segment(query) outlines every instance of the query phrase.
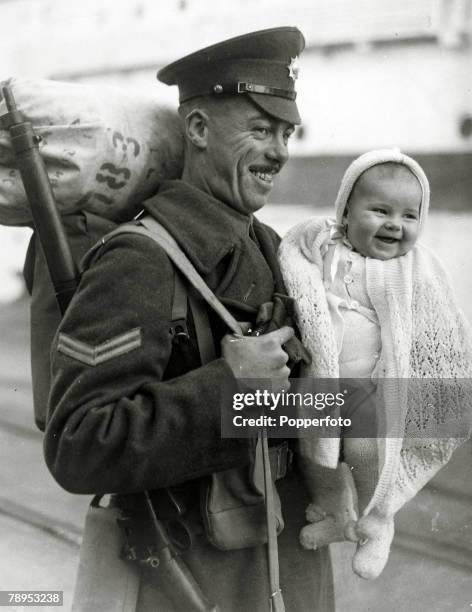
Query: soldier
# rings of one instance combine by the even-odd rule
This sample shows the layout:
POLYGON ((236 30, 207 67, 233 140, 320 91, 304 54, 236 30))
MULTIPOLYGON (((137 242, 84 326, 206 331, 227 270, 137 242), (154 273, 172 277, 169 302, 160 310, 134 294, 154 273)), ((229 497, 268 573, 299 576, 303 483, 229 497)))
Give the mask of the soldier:
MULTIPOLYGON (((216 355, 203 366, 197 348, 193 311, 188 315, 188 342, 178 343, 169 333, 175 278, 174 267, 161 247, 145 237, 121 233, 97 251, 62 322, 52 356, 52 386, 45 443, 46 463, 61 486, 74 493, 119 495, 168 487, 181 500, 192 544, 182 556, 208 599, 225 612, 268 610, 269 593, 265 545, 214 547, 200 499, 213 474, 235 469, 248 480, 254 445, 248 439, 222 439, 220 431, 221 384, 226 379, 257 377, 287 381, 289 373, 284 345, 295 333, 287 325, 258 337, 231 337, 214 314, 208 313, 216 355)), ((157 195, 142 204, 146 212, 159 221, 173 236, 213 292, 238 320, 254 324, 260 305, 272 301, 275 292, 284 293, 276 258, 279 236, 252 215, 265 204, 277 175, 288 159, 287 143, 300 119, 294 98, 298 56, 305 44, 299 29, 284 27, 244 35, 198 51, 162 69, 157 77, 166 84, 178 86, 186 143, 183 179, 163 183, 157 195)), ((284 463, 275 474, 286 527, 278 537, 282 588, 287 612, 328 611, 333 609, 331 567, 324 551, 303 551, 297 542, 307 498, 296 468, 289 470, 284 463)), ((159 574, 142 574, 136 610, 177 610, 164 594, 159 574)), ((237 522, 228 522, 228 535, 237 535, 237 522)))

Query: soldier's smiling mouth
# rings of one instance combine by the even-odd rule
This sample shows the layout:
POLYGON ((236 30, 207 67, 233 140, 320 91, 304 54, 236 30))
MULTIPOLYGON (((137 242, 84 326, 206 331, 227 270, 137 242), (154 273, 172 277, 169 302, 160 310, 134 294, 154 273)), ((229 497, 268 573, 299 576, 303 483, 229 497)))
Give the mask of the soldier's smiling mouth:
POLYGON ((272 185, 274 176, 278 173, 278 169, 273 167, 258 167, 254 166, 249 168, 251 174, 261 181, 268 185, 272 185))

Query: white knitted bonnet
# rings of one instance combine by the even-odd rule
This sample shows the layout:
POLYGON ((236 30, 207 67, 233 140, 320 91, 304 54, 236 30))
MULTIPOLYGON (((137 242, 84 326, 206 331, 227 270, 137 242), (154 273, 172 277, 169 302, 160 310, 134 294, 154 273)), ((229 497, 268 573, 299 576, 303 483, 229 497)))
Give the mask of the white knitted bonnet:
POLYGON ((398 149, 381 149, 371 151, 362 155, 353 161, 344 174, 335 204, 336 222, 342 225, 343 219, 343 215, 351 192, 356 182, 362 173, 373 166, 388 162, 393 162, 405 165, 417 177, 422 189, 422 199, 420 208, 419 229, 421 230, 425 221, 429 207, 430 193, 429 182, 423 170, 417 162, 410 157, 404 154, 398 149))

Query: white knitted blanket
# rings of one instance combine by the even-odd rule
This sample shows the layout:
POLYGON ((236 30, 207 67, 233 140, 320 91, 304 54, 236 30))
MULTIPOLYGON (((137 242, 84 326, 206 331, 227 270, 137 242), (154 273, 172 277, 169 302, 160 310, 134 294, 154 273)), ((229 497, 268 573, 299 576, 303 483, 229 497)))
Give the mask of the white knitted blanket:
MULTIPOLYGON (((472 329, 457 305, 446 274, 435 255, 423 246, 418 245, 405 256, 384 261, 366 258, 367 293, 378 316, 381 329, 382 351, 380 375, 388 380, 377 388, 382 389, 382 399, 389 419, 395 428, 388 438, 379 440, 380 472, 376 490, 364 513, 368 513, 375 507, 387 514, 392 515, 421 488, 449 459, 454 451, 470 434, 472 355, 472 329), (454 437, 437 438, 434 432, 445 422, 454 427, 454 437), (403 380, 409 378, 427 379, 411 389, 403 380), (441 379, 449 379, 446 397, 441 379)), ((312 364, 305 369, 302 376, 321 378, 339 377, 338 354, 322 278, 322 247, 329 235, 334 222, 323 218, 313 218, 289 230, 283 240, 278 254, 288 293, 296 300, 298 322, 303 342, 312 355, 312 364)), ((300 439, 300 451, 306 460, 335 468, 338 462, 340 441, 335 438, 315 439, 300 439)))

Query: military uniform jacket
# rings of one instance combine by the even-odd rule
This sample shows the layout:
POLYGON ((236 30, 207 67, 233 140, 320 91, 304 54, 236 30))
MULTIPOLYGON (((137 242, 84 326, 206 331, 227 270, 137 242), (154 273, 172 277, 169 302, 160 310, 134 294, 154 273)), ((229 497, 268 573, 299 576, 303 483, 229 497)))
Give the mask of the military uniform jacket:
MULTIPOLYGON (((209 315, 218 358, 201 367, 195 342, 185 351, 174 345, 169 330, 175 271, 163 249, 148 238, 131 234, 122 234, 105 243, 83 275, 77 291, 61 323, 52 351, 52 383, 45 443, 45 457, 50 470, 61 486, 74 493, 126 493, 184 483, 223 469, 247 465, 250 457, 249 441, 220 438, 220 405, 221 381, 233 374, 224 359, 218 356, 220 340, 227 331, 219 320, 209 315)), ((270 228, 181 181, 169 181, 144 208, 169 230, 211 289, 239 321, 253 321, 261 303, 270 301, 280 278, 275 258, 279 238, 270 228)), ((264 547, 222 553, 201 538, 185 558, 209 598, 215 600, 224 611, 267 609, 267 576, 264 547)), ((284 486, 291 506, 282 510, 296 513, 280 539, 282 582, 285 569, 292 575, 288 610, 330 610, 331 582, 328 563, 320 563, 319 554, 299 549, 297 531, 303 522, 304 494, 294 475, 278 488, 284 504, 284 486)), ((161 602, 158 585, 153 580, 143 581, 139 610, 159 606, 159 610, 172 610, 168 602, 161 602)))

